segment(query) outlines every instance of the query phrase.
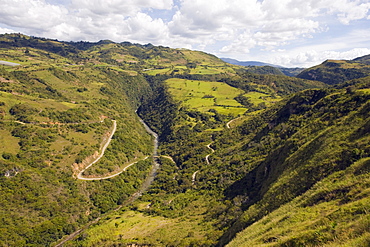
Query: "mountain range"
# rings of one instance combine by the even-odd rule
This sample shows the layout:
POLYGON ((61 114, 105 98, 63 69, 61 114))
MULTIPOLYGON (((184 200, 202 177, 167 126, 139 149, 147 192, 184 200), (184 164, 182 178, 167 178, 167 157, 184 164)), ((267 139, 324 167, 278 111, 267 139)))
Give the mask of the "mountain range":
POLYGON ((270 64, 262 62, 254 61, 239 61, 235 59, 227 58, 219 58, 225 62, 236 65, 245 66, 269 66, 274 67, 281 68, 282 66, 270 64))
POLYGON ((66 42, 17 34, 3 34, 0 40, 0 246, 368 246, 370 242, 370 74, 370 55, 352 60, 329 60, 311 68, 290 70, 265 64, 238 64, 203 52, 126 42, 118 43, 107 40, 96 42, 66 42))
POLYGON ((221 58, 223 61, 231 64, 238 65, 246 67, 247 70, 253 73, 262 74, 271 74, 284 75, 291 76, 295 77, 296 76, 304 70, 304 68, 287 68, 277 65, 270 64, 256 61, 244 61, 244 62, 233 59, 227 58, 221 58))

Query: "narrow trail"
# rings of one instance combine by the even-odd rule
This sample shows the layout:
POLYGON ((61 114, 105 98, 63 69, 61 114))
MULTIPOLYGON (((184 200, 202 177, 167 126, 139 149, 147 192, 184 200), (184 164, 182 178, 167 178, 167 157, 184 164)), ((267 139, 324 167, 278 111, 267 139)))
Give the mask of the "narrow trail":
POLYGON ((176 163, 171 156, 163 155, 159 156, 165 158, 166 158, 170 160, 172 163, 176 164, 176 163))
POLYGON ((205 158, 208 165, 210 165, 209 156, 216 151, 209 146, 213 143, 212 142, 208 144, 207 147, 209 149, 213 152, 212 153, 207 155, 205 158))
POLYGON ((86 178, 81 175, 94 164, 98 162, 104 155, 106 149, 110 143, 113 136, 116 131, 117 127, 117 125, 116 120, 112 120, 113 122, 113 129, 109 137, 103 147, 98 157, 81 171, 79 173, 77 176, 78 179, 83 180, 99 180, 106 179, 119 175, 120 173, 113 176, 104 177, 98 178, 86 178))
POLYGON ((198 170, 192 174, 192 185, 194 185, 195 184, 196 174, 200 171, 198 170))
POLYGON ((236 120, 240 118, 240 117, 236 118, 235 118, 226 123, 226 126, 229 130, 231 128, 230 124, 236 120))
POLYGON ((108 176, 102 177, 82 177, 81 172, 79 175, 81 175, 78 179, 88 181, 96 180, 100 180, 109 179, 115 177, 119 175, 125 171, 131 166, 141 161, 145 160, 150 157, 148 156, 146 156, 146 157, 130 164, 125 167, 120 171, 116 173, 112 174, 108 176))

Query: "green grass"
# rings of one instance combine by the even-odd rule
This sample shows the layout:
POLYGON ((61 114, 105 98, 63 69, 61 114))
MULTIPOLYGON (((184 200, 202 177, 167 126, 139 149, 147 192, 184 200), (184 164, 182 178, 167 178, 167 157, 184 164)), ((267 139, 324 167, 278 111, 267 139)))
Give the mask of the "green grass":
POLYGON ((165 74, 170 71, 172 70, 170 68, 166 68, 164 69, 153 69, 142 71, 145 73, 149 75, 165 74))
POLYGON ((196 109, 202 112, 208 112, 211 108, 223 114, 231 114, 235 116, 244 113, 247 109, 245 108, 239 103, 233 99, 235 97, 245 92, 244 91, 230 86, 224 83, 218 82, 200 81, 180 79, 172 78, 174 79, 168 79, 166 82, 169 87, 169 92, 174 96, 175 100, 182 101, 184 105, 185 105, 193 109, 196 109))
POLYGON ((215 107, 211 108, 214 109, 219 113, 225 115, 231 114, 233 116, 238 116, 244 114, 246 111, 246 109, 244 108, 225 107, 215 107))
POLYGON ((219 74, 224 70, 220 69, 214 68, 210 66, 197 66, 197 68, 193 69, 192 69, 190 74, 219 74))
POLYGON ((137 58, 134 57, 130 55, 114 54, 112 57, 112 59, 114 59, 119 62, 137 62, 137 58))
POLYGON ((370 189, 368 185, 370 184, 370 175, 364 169, 369 163, 369 158, 365 158, 355 163, 344 171, 337 172, 317 184, 310 190, 261 219, 238 234, 236 238, 228 245, 229 247, 238 246, 368 246, 370 233, 370 206, 370 189), (343 198, 342 192, 348 190, 348 196, 343 198), (329 199, 337 197, 339 199, 329 199))
POLYGON ((79 105, 69 102, 60 102, 61 104, 69 108, 69 109, 71 108, 75 108, 79 105))
POLYGON ((166 217, 154 215, 150 215, 144 212, 150 209, 152 206, 150 201, 145 201, 137 202, 135 206, 135 210, 125 209, 109 215, 98 224, 91 227, 84 233, 85 239, 79 243, 83 246, 111 246, 115 243, 126 244, 132 243, 147 244, 155 246, 188 246, 192 244, 195 246, 210 246, 211 244, 206 239, 205 235, 214 233, 215 238, 219 233, 214 232, 213 224, 214 220, 206 220, 202 215, 205 211, 203 204, 206 199, 200 199, 190 202, 185 202, 183 197, 179 196, 173 196, 164 202, 166 207, 172 205, 175 211, 186 211, 191 212, 178 217, 166 217), (189 203, 185 209, 176 209, 178 203, 183 204, 189 203))
POLYGON ((279 96, 274 97, 276 98, 271 97, 271 95, 263 93, 257 92, 250 92, 246 94, 243 95, 249 98, 251 102, 255 105, 257 105, 261 103, 265 103, 268 105, 269 105, 276 102, 280 100, 282 98, 279 96))
POLYGON ((87 231, 89 238, 87 242, 86 240, 84 246, 92 246, 99 243, 102 238, 112 240, 118 239, 122 239, 125 241, 141 240, 142 239, 153 234, 157 229, 161 227, 165 227, 169 225, 173 225, 174 221, 163 217, 149 217, 137 212, 131 211, 127 211, 121 214, 113 216, 113 219, 106 221, 105 224, 97 226, 87 231))
MULTIPOLYGON (((17 63, 20 63, 23 68, 33 69, 33 68, 29 66, 37 64, 40 65, 46 65, 50 64, 50 58, 51 58, 53 59, 52 63, 55 64, 59 63, 62 64, 66 64, 71 63, 71 61, 55 54, 49 53, 47 55, 51 57, 46 57, 44 56, 48 53, 43 51, 36 50, 31 48, 28 48, 29 52, 29 54, 25 54, 25 48, 18 48, 16 49, 0 49, 1 55, 0 60, 4 60, 17 63)), ((10 69, 17 69, 17 67, 13 68, 10 69)))
POLYGON ((211 65, 211 64, 215 66, 224 65, 224 62, 215 57, 211 56, 208 54, 200 52, 187 50, 185 49, 181 49, 181 53, 185 56, 188 61, 193 62, 201 63, 203 65, 211 65))
POLYGON ((56 101, 58 100, 37 98, 29 95, 16 95, 11 93, 5 92, 0 92, 0 101, 5 102, 6 106, 9 108, 14 105, 21 102, 29 105, 36 108, 44 108, 48 107, 50 108, 54 108, 57 110, 67 110, 71 108, 75 108, 77 105, 70 102, 56 101))
POLYGON ((18 143, 19 139, 15 137, 13 137, 9 131, 5 130, 0 130, 0 154, 4 153, 4 152, 8 153, 17 154, 19 150, 19 146, 18 143))

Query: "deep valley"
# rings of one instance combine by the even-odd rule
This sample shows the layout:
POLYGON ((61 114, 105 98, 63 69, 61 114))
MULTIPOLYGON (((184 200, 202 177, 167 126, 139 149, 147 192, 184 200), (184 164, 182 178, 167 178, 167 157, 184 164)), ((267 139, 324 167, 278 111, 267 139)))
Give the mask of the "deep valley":
POLYGON ((370 246, 370 56, 349 60, 329 60, 312 68, 289 70, 285 74, 270 66, 245 66, 229 64, 211 54, 191 50, 104 40, 97 42, 65 42, 16 34, 3 34, 0 40, 0 246, 292 246, 370 246))

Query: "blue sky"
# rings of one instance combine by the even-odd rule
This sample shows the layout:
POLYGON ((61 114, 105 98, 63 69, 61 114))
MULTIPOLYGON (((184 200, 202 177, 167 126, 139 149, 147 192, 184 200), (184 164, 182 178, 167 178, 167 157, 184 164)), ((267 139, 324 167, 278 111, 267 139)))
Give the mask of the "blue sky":
POLYGON ((0 0, 0 33, 20 32, 29 35, 68 41, 98 41, 102 39, 108 39, 118 42, 127 41, 144 44, 149 43, 177 48, 185 48, 204 51, 222 57, 227 57, 245 61, 260 61, 290 67, 309 67, 320 63, 327 59, 352 59, 359 56, 370 54, 370 0, 211 0, 51 0, 0 0))

